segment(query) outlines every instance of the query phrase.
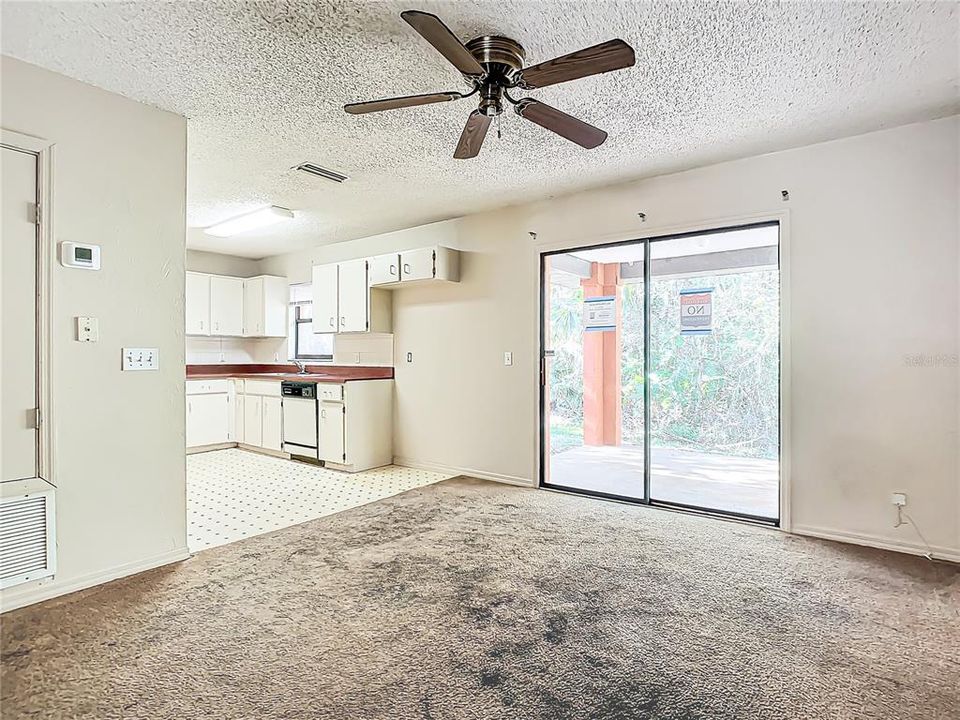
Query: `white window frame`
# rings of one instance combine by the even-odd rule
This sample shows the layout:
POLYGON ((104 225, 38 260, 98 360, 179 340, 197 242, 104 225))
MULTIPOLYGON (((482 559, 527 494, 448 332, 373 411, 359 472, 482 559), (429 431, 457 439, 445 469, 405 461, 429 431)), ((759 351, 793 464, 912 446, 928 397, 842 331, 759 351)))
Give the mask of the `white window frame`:
MULTIPOLYGON (((329 363, 333 361, 333 352, 327 355, 304 355, 300 354, 299 343, 299 324, 313 323, 313 318, 305 319, 300 319, 300 307, 307 305, 312 305, 312 297, 310 300, 300 301, 290 301, 290 305, 292 336, 290 340, 293 350, 291 359, 310 361, 321 363, 329 363)), ((310 287, 312 283, 299 283, 291 286, 291 289, 295 287, 310 287)))

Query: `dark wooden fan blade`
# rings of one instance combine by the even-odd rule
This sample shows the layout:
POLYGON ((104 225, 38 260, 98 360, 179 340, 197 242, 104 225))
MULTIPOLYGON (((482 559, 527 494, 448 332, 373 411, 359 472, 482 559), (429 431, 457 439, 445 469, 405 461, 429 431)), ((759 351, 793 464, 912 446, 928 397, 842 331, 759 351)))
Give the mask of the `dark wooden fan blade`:
POLYGON ((633 66, 635 62, 635 54, 633 48, 621 39, 615 39, 526 68, 521 72, 522 84, 529 88, 538 88, 633 66))
POLYGON ((602 144, 607 138, 606 132, 541 102, 526 97, 518 102, 515 109, 519 115, 587 149, 592 149, 602 144))
POLYGON ((463 44, 441 20, 433 14, 413 10, 401 12, 401 17, 434 47, 463 74, 474 76, 482 76, 485 72, 483 68, 463 44))
POLYGON ((343 107, 345 111, 352 114, 360 114, 429 104, 456 100, 464 97, 459 93, 451 92, 438 93, 397 97, 365 102, 348 104, 343 107))
POLYGON ((492 118, 475 109, 468 118, 454 154, 454 159, 469 159, 477 156, 480 150, 492 118))

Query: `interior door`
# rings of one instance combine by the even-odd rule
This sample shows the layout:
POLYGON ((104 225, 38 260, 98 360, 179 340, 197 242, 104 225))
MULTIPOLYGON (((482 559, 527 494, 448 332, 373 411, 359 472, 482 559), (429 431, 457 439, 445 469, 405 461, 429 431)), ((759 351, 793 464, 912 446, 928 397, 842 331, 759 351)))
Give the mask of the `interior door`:
POLYGON ((336 333, 338 329, 338 266, 334 264, 314 265, 312 269, 313 323, 313 332, 318 333, 336 333))
POLYGON ((339 332, 363 332, 367 330, 368 314, 368 303, 369 291, 367 281, 367 261, 362 259, 339 263, 338 268, 339 277, 338 294, 338 300, 340 320, 339 327, 339 332))
POLYGON ((211 334, 219 336, 243 336, 244 282, 241 278, 210 276, 211 334))
POLYGON ((36 477, 38 473, 39 436, 37 426, 38 390, 38 346, 37 323, 38 235, 35 215, 37 200, 37 159, 35 155, 3 147, 2 154, 2 279, 0 286, 0 314, 2 318, 2 344, 0 348, 0 471, 1 481, 36 477))
POLYGON ((185 283, 185 332, 189 335, 210 335, 210 275, 187 272, 185 283))
POLYGON ((339 402, 322 401, 320 405, 319 436, 319 455, 321 460, 337 463, 345 463, 344 421, 343 404, 339 402))

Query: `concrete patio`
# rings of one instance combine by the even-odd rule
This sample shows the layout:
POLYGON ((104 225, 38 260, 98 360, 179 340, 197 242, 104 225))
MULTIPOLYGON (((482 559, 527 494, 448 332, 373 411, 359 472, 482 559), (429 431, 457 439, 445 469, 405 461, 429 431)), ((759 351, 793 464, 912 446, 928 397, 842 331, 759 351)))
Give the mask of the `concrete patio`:
MULTIPOLYGON (((779 515, 778 461, 655 447, 652 451, 651 482, 651 498, 658 500, 774 519, 779 515)), ((550 456, 548 482, 553 485, 633 497, 643 497, 643 448, 632 446, 580 446, 550 456)))

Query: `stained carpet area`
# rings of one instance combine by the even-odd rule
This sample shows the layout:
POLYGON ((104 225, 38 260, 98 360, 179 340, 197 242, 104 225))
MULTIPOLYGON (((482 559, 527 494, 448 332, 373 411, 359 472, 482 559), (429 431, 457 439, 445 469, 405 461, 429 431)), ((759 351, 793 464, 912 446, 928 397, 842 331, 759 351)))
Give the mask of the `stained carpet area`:
POLYGON ((960 573, 956 567, 895 554, 788 536, 773 530, 460 478, 421 488, 311 522, 206 551, 185 562, 7 614, 3 618, 2 716, 6 718, 320 718, 325 719, 626 718, 956 719, 960 700, 960 573))

